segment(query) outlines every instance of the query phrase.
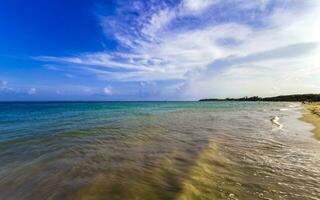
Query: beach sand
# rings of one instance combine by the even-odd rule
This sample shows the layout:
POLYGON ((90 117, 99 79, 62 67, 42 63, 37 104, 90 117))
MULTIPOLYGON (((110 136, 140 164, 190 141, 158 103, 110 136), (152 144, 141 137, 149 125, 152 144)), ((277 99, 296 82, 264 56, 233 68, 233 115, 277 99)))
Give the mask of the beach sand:
POLYGON ((311 103, 305 104, 305 111, 302 119, 307 122, 313 124, 315 128, 313 129, 313 133, 314 133, 316 138, 319 140, 320 140, 320 102, 316 102, 318 103, 311 103))

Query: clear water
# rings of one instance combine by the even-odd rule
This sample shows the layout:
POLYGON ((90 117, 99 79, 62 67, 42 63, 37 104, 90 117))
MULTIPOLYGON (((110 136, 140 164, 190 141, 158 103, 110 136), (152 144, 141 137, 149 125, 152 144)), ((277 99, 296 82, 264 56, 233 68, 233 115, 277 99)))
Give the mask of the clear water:
POLYGON ((0 199, 161 199, 175 199, 179 200, 200 199, 320 199, 320 143, 311 135, 312 126, 299 120, 301 116, 301 107, 297 104, 286 103, 230 102, 109 102, 107 103, 0 103, 0 199), (273 125, 269 119, 273 116, 279 116, 282 128, 273 125))

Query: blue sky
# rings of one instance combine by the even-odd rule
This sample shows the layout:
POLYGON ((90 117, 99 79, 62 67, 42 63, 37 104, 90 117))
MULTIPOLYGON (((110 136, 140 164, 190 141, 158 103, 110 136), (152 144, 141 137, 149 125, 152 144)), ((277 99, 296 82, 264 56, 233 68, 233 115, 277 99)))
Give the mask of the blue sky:
POLYGON ((199 0, 105 0, 84 0, 76 1, 54 0, 3 0, 0 4, 0 100, 192 100, 211 97, 237 97, 254 95, 269 96, 292 93, 320 93, 320 52, 319 48, 320 36, 320 26, 316 24, 320 16, 320 2, 316 0, 199 0))

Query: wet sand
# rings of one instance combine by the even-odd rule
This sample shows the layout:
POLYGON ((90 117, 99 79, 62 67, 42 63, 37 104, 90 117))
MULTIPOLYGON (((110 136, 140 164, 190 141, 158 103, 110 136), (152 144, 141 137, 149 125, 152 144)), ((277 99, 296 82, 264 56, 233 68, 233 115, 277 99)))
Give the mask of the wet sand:
POLYGON ((320 139, 320 102, 316 102, 318 103, 313 103, 305 104, 305 109, 304 114, 302 119, 307 122, 313 124, 314 128, 312 131, 315 135, 315 136, 319 141, 320 139))

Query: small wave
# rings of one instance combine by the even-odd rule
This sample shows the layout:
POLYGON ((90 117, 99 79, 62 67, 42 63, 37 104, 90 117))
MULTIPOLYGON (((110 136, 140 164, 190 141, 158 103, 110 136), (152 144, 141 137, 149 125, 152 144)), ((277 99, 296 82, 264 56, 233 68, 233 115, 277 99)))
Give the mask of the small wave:
POLYGON ((292 104, 288 105, 288 107, 280 108, 276 110, 280 111, 287 111, 296 110, 301 108, 301 104, 299 103, 290 103, 292 104))
POLYGON ((280 128, 284 127, 283 126, 279 121, 281 119, 277 116, 273 116, 270 120, 271 121, 273 125, 275 125, 280 128))
POLYGON ((291 103, 289 106, 289 108, 298 109, 296 108, 301 108, 301 103, 291 103))

